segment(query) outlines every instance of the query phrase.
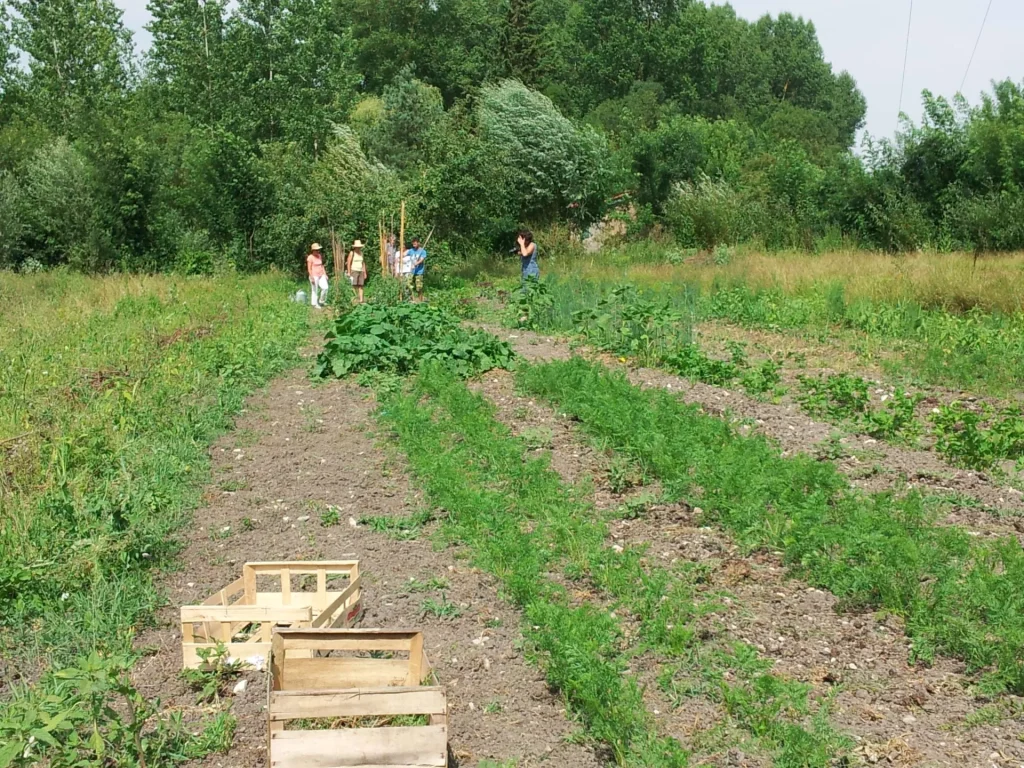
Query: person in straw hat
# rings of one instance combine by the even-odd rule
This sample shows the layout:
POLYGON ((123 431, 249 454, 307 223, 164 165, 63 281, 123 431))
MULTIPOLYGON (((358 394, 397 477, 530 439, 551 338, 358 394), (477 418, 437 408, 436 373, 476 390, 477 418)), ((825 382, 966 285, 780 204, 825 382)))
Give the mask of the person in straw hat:
POLYGON ((363 254, 363 249, 364 245, 361 240, 357 239, 353 244, 352 251, 348 254, 346 270, 352 285, 357 291, 359 304, 364 303, 364 286, 367 276, 366 266, 363 254))
POLYGON ((321 244, 313 243, 311 247, 311 251, 306 258, 307 270, 311 288, 311 305, 315 308, 324 308, 327 293, 329 288, 327 273, 323 263, 321 244))

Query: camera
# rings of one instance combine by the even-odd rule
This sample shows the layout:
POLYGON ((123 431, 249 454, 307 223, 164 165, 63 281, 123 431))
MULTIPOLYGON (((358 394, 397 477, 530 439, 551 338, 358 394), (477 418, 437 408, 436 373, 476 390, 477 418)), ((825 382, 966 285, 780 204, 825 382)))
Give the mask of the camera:
POLYGON ((521 253, 519 246, 516 246, 509 249, 508 253, 512 255, 520 255, 521 253))

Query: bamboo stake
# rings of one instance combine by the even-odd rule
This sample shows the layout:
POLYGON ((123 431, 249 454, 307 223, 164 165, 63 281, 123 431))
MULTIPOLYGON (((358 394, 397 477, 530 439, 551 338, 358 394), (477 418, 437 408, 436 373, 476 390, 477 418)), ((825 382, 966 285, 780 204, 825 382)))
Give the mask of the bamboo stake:
MULTIPOLYGON (((400 219, 400 258, 404 260, 405 248, 405 201, 401 200, 400 219)), ((400 286, 400 298, 404 297, 404 292, 400 286)), ((410 300, 412 297, 410 294, 410 300)))
POLYGON ((430 240, 435 229, 437 225, 433 225, 426 239, 421 246, 424 250, 425 249, 430 240))

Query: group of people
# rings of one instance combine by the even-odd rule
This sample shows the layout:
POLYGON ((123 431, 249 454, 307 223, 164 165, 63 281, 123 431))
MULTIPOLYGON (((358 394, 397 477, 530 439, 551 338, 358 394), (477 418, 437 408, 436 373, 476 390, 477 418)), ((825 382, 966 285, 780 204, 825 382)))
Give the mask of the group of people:
MULTIPOLYGON (((407 290, 411 301, 423 302, 427 253, 417 236, 412 239, 412 247, 402 252, 396 245, 395 234, 388 234, 385 243, 385 251, 388 273, 399 280, 403 297, 407 290)), ((306 260, 311 290, 311 305, 319 309, 324 306, 329 284, 322 256, 322 246, 318 243, 313 243, 306 260)), ((521 278, 524 285, 528 279, 539 280, 539 250, 530 230, 521 230, 517 239, 518 251, 521 261, 521 278)), ((366 262, 363 253, 364 243, 357 238, 347 256, 345 271, 352 285, 356 289, 359 303, 364 303, 364 287, 367 277, 366 262)))
MULTIPOLYGON (((387 238, 385 246, 389 273, 400 280, 403 294, 406 290, 413 301, 424 301, 424 283, 427 255, 418 238, 413 237, 412 246, 400 255, 395 245, 395 237, 392 233, 387 238)), ((329 285, 327 271, 324 265, 322 247, 319 243, 313 243, 306 258, 306 263, 310 286, 311 305, 316 308, 324 308, 329 285)), ((363 251, 365 244, 357 238, 346 258, 345 273, 356 292, 359 303, 364 303, 364 288, 367 277, 367 269, 363 251)))

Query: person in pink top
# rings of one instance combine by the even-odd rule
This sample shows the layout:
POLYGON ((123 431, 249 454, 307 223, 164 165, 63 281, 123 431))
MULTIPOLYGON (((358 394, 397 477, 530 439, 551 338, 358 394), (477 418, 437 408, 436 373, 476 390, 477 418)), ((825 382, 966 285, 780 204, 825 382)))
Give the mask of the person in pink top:
POLYGON ((311 251, 307 256, 306 261, 311 290, 311 305, 316 308, 324 308, 328 287, 328 277, 323 262, 320 243, 312 243, 311 251))

